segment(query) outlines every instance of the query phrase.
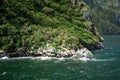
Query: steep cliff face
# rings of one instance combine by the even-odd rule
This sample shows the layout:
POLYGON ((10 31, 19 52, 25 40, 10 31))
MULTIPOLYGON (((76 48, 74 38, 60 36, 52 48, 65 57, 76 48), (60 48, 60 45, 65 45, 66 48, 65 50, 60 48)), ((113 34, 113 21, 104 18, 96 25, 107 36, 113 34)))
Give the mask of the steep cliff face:
POLYGON ((92 6, 105 6, 114 8, 118 8, 116 9, 120 8, 120 3, 119 5, 120 1, 118 0, 85 0, 86 3, 92 6))
POLYGON ((102 32, 100 33, 107 34, 120 34, 120 26, 119 28, 120 24, 120 11, 119 13, 120 5, 120 1, 118 0, 83 0, 90 6, 91 10, 91 15, 93 16, 93 20, 96 26, 98 26, 100 31, 102 32))
POLYGON ((7 52, 14 52, 18 50, 18 49, 22 47, 22 49, 26 54, 26 51, 33 50, 37 50, 39 46, 43 47, 47 45, 47 43, 50 43, 50 45, 56 48, 58 48, 58 46, 66 47, 68 49, 74 49, 74 50, 85 47, 92 50, 93 49, 100 49, 101 47, 99 43, 102 39, 92 21, 91 22, 92 18, 89 14, 89 8, 83 1, 83 0, 38 0, 23 0, 25 1, 19 0, 2 0, 0 3, 1 4, 0 7, 0 33, 0 49, 4 50, 7 52))

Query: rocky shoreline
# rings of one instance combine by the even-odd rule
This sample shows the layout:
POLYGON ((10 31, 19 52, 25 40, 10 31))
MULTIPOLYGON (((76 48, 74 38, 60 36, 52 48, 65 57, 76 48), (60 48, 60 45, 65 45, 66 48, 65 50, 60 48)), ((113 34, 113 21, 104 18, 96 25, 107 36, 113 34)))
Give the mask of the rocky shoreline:
MULTIPOLYGON (((84 58, 82 57, 90 58, 90 59, 94 58, 94 56, 90 50, 87 49, 89 48, 84 48, 86 47, 79 49, 76 50, 72 49, 68 49, 61 46, 60 46, 56 48, 53 47, 48 44, 47 43, 45 47, 40 47, 36 50, 35 51, 32 47, 30 51, 29 49, 28 51, 24 48, 26 47, 21 47, 20 49, 13 53, 5 53, 4 51, 0 50, 0 58, 6 56, 9 58, 20 57, 51 57, 62 58, 60 57, 69 58, 69 57, 76 58, 84 58)), ((98 48, 99 49, 103 47, 100 47, 100 44, 98 48)))
MULTIPOLYGON (((20 19, 8 19, 6 18, 9 18, 3 15, 6 19, 3 23, 4 25, 1 26, 0 34, 1 38, 0 44, 0 57, 2 57, 6 56, 10 58, 15 57, 30 57, 28 56, 36 57, 40 56, 57 57, 71 57, 80 58, 84 57, 93 58, 93 54, 90 52, 93 50, 97 50, 103 48, 102 44, 99 42, 103 42, 104 39, 101 37, 99 33, 92 20, 92 16, 89 13, 89 7, 81 0, 73 0, 69 1, 69 0, 61 2, 62 1, 51 1, 47 2, 43 0, 38 5, 42 4, 41 9, 39 10, 35 10, 41 7, 37 6, 32 6, 38 2, 34 1, 29 1, 29 0, 25 2, 24 6, 21 6, 18 10, 18 12, 11 10, 11 12, 17 14, 20 19), (33 13, 30 12, 32 11, 26 8, 26 4, 30 3, 30 2, 34 4, 29 4, 32 8, 33 9, 33 13), (21 11, 21 9, 23 13, 26 12, 27 18, 26 16, 24 20, 24 14, 20 15, 19 16, 19 11, 21 11), (52 4, 50 3, 54 3, 54 5, 49 6, 45 4, 52 4), (16 21, 15 24, 11 24, 11 21, 16 21), (25 8, 25 11, 23 9, 25 8), (18 28, 19 25, 19 30, 18 28)), ((18 4, 24 4, 21 2, 15 2, 18 4)), ((5 7, 3 2, 3 9, 6 9, 6 5, 5 7)), ((10 14, 11 15, 6 14, 7 16, 11 16, 12 17, 14 15, 10 14)), ((7 2, 10 4, 14 4, 14 2, 9 3, 10 2, 6 1, 7 2)), ((8 8, 9 10, 9 5, 8 4, 8 8)), ((13 7, 15 6, 10 6, 11 7, 15 8, 13 7)))

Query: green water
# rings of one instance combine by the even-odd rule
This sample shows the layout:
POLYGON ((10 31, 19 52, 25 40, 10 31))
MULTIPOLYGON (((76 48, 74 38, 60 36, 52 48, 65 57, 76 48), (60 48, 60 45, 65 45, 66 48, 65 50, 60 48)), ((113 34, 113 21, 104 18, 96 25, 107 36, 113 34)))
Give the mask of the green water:
POLYGON ((120 36, 103 36, 105 37, 105 41, 104 43, 107 49, 94 52, 95 53, 96 60, 85 61, 75 60, 58 60, 52 59, 54 60, 46 60, 30 59, 14 59, 0 60, 0 80, 120 80, 120 36))

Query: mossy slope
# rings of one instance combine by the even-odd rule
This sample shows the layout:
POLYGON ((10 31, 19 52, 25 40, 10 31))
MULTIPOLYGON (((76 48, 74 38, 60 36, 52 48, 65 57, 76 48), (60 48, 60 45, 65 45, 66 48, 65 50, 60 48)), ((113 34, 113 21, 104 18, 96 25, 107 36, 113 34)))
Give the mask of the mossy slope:
POLYGON ((28 48, 25 50, 36 49, 41 46, 43 47, 49 42, 51 42, 53 47, 63 46, 69 49, 76 49, 89 46, 90 47, 98 44, 100 40, 100 36, 95 27, 93 27, 94 31, 90 31, 90 25, 93 24, 91 21, 86 19, 83 15, 88 9, 88 6, 81 0, 80 0, 78 4, 77 1, 74 8, 69 0, 1 0, 0 5, 0 48, 1 50, 5 50, 7 52, 14 52, 23 46, 26 46, 28 48))

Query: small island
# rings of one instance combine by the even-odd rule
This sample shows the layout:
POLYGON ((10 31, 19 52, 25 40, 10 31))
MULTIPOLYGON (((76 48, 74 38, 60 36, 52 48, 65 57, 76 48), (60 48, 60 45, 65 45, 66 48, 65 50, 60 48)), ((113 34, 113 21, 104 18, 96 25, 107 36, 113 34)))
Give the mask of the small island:
POLYGON ((1 0, 0 5, 1 14, 0 23, 0 57, 2 57, 6 56, 10 58, 13 57, 24 57, 31 56, 35 57, 39 56, 58 57, 72 57, 77 58, 77 57, 81 58, 84 57, 93 58, 93 54, 91 52, 92 50, 96 50, 101 49, 105 46, 102 45, 103 39, 100 35, 96 27, 92 21, 92 17, 89 13, 89 7, 85 4, 83 0, 23 0, 25 1, 19 0, 1 0))

